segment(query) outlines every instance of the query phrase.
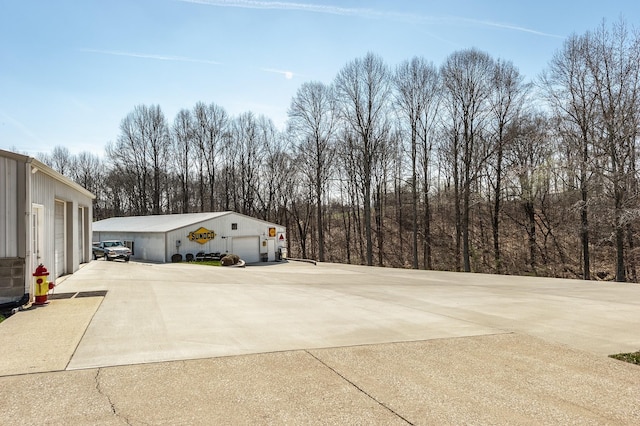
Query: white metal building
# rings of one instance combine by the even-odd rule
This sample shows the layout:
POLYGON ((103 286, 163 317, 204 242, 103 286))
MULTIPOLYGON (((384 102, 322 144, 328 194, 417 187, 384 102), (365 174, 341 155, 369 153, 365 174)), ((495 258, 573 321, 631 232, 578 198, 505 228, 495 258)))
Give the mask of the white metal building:
POLYGON ((49 281, 54 281, 57 277, 77 271, 80 264, 90 260, 91 244, 92 202, 95 196, 82 187, 34 158, 0 149, 0 305, 25 304, 33 294, 33 272, 41 262, 49 272, 49 281))
POLYGON ((236 254, 247 263, 277 260, 280 253, 286 255, 286 240, 285 227, 234 212, 221 212, 197 213, 126 217, 117 217, 98 221, 93 224, 93 242, 115 239, 124 241, 133 251, 132 259, 164 263, 171 262, 173 254, 181 254, 184 261, 188 254, 195 257, 199 253, 231 253, 236 254))

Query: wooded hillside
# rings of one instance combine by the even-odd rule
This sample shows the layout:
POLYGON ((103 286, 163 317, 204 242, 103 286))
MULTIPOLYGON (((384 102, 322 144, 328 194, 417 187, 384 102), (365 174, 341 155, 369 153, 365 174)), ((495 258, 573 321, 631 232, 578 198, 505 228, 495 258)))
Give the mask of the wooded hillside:
POLYGON ((108 144, 103 158, 87 153, 72 155, 62 146, 40 159, 96 194, 94 217, 232 210, 287 226, 290 256, 337 262, 398 267, 614 280, 637 282, 639 214, 638 135, 640 120, 640 36, 620 22, 568 38, 536 81, 526 82, 515 64, 472 48, 454 52, 438 67, 424 58, 411 58, 393 68, 373 52, 345 64, 331 83, 304 82, 290 103, 287 130, 279 131, 269 118, 248 112, 232 117, 216 103, 201 103, 185 108, 169 121, 159 105, 138 105, 122 120, 118 139, 108 144))

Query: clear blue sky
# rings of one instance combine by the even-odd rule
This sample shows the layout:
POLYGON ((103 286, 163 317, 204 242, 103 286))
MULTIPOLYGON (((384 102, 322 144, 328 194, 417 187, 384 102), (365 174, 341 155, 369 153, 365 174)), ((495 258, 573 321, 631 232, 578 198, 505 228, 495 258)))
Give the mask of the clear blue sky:
POLYGON ((636 0, 535 1, 409 0, 333 1, 315 0, 271 1, 229 0, 0 0, 0 147, 35 155, 62 144, 75 154, 85 150, 102 155, 106 142, 117 140, 120 121, 139 104, 159 104, 171 125, 178 110, 193 107, 197 101, 222 105, 232 116, 248 111, 267 116, 283 129, 290 100, 302 82, 314 80, 329 83, 346 63, 371 51, 381 56, 391 67, 414 56, 422 56, 439 66, 449 53, 472 46, 514 63, 528 79, 535 79, 568 35, 594 29, 605 19, 611 23, 623 17, 630 26, 640 27, 640 3, 636 0))

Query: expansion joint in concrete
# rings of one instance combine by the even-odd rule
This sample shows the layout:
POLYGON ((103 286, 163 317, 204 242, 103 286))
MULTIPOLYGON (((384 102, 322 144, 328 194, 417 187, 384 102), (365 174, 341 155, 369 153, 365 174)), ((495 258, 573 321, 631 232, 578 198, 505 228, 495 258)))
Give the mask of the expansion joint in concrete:
POLYGON ((328 369, 338 376, 343 380, 356 389, 361 393, 400 419, 408 424, 413 426, 414 424, 387 405, 373 396, 362 388, 332 367, 326 363, 321 359, 317 356, 310 352, 309 350, 304 351, 311 356, 328 369))

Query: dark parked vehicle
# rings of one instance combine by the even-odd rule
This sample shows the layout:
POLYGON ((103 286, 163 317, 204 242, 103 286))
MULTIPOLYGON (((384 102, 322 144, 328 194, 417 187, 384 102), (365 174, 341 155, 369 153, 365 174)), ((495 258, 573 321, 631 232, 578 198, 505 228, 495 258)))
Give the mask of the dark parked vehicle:
POLYGON ((123 242, 118 240, 110 240, 106 241, 102 241, 94 244, 92 249, 93 253, 93 259, 95 260, 100 257, 104 257, 105 260, 108 261, 116 259, 122 259, 126 262, 130 261, 131 251, 129 248, 125 246, 123 242))

